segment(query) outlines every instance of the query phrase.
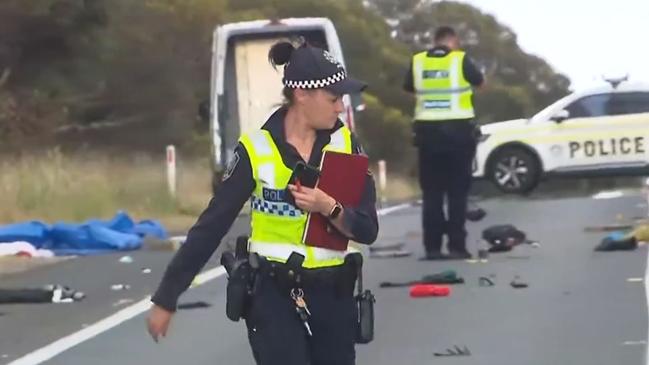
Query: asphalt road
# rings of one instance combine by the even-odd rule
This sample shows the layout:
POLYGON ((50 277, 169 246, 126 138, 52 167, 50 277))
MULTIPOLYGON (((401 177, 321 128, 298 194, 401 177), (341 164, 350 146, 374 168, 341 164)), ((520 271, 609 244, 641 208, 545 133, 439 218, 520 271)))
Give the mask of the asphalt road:
MULTIPOLYGON (((647 332, 647 301, 644 282, 627 282, 628 278, 645 278, 647 252, 645 248, 630 252, 596 253, 592 250, 602 237, 602 233, 584 233, 583 226, 613 222, 619 213, 629 218, 646 212, 640 197, 629 196, 615 199, 595 200, 589 198, 537 199, 493 199, 480 203, 489 213, 483 222, 469 224, 470 242, 474 242, 483 228, 491 224, 514 223, 541 243, 541 248, 521 247, 510 253, 491 255, 487 263, 448 262, 423 262, 416 259, 421 253, 420 208, 415 206, 381 217, 381 233, 377 245, 404 242, 415 254, 408 258, 368 260, 365 274, 366 284, 377 296, 376 340, 371 344, 357 346, 358 364, 524 364, 645 364, 647 332), (454 269, 467 280, 465 285, 454 286, 449 298, 409 299, 407 288, 378 288, 379 282, 411 280, 447 269, 454 269), (437 358, 432 353, 444 351, 453 345, 466 345, 473 354, 467 357, 437 358), (478 286, 478 277, 495 275, 496 287, 487 288, 478 286), (508 284, 516 275, 531 285, 526 289, 514 289, 508 284)), ((140 251, 132 254, 135 262, 128 264, 118 263, 121 254, 72 260, 53 266, 1 279, 3 287, 34 286, 55 282, 63 283, 87 292, 89 298, 81 303, 65 304, 0 306, 0 364, 8 363, 53 341, 83 328, 129 305, 128 300, 138 302, 154 290, 172 253, 168 252, 140 251), (127 283, 133 288, 127 291, 110 291, 110 284, 127 283), (141 268, 152 269, 152 274, 141 274, 141 268)), ((253 364, 243 324, 228 321, 224 315, 225 277, 190 290, 182 298, 181 303, 203 301, 211 304, 209 308, 178 311, 169 336, 156 346, 147 335, 144 326, 145 315, 141 314, 66 351, 45 363, 52 364, 253 364)), ((231 237, 248 229, 245 220, 240 220, 230 233, 231 237)), ((214 259, 208 266, 217 265, 214 259)))

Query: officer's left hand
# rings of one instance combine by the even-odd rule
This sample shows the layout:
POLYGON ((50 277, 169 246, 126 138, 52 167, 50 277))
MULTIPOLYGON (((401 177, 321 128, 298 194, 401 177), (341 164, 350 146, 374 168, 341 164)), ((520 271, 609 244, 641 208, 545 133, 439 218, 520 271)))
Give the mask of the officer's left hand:
POLYGON ((319 213, 325 215, 325 216, 329 214, 335 204, 335 200, 325 192, 317 188, 310 188, 302 186, 298 189, 297 186, 290 184, 288 186, 295 199, 296 205, 301 209, 311 213, 319 213))

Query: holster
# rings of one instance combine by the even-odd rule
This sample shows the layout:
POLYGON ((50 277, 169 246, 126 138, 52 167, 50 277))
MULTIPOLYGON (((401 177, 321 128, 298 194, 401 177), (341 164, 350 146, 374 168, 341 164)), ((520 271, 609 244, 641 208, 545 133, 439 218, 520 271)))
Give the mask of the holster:
POLYGON ((363 280, 362 273, 363 257, 359 252, 347 255, 346 260, 352 260, 357 271, 357 294, 355 297, 358 313, 358 321, 355 341, 359 344, 367 344, 374 340, 374 308, 375 298, 371 291, 363 289, 363 280))
POLYGON ((229 252, 223 252, 221 259, 221 263, 225 268, 228 275, 227 291, 226 296, 226 314, 229 319, 236 322, 245 317, 249 306, 256 279, 256 260, 248 252, 248 237, 244 236, 237 237, 235 253, 229 252))

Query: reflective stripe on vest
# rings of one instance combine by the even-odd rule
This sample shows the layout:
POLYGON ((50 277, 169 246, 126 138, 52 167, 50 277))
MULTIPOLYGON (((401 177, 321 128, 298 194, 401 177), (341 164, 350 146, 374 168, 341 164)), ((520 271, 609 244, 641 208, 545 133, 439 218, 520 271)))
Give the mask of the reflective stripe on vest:
POLYGON ((413 58, 413 78, 416 95, 415 121, 434 121, 472 118, 475 116, 472 101, 472 88, 464 76, 462 67, 465 53, 460 51, 452 51, 443 57, 428 57, 427 52, 418 53, 413 58))
MULTIPOLYGON (((250 252, 256 252, 270 260, 280 262, 286 262, 291 252, 296 252, 306 257, 302 267, 313 268, 337 266, 344 263, 344 258, 351 250, 340 251, 308 246, 302 242, 308 216, 305 212, 286 202, 284 198, 284 193, 293 170, 284 165, 282 158, 269 132, 265 130, 257 130, 241 137, 240 141, 249 155, 253 177, 255 181, 255 189, 251 198, 251 235, 249 247, 250 252)), ((351 133, 348 128, 342 127, 331 135, 330 143, 322 149, 326 150, 347 153, 352 153, 351 138, 351 133)))

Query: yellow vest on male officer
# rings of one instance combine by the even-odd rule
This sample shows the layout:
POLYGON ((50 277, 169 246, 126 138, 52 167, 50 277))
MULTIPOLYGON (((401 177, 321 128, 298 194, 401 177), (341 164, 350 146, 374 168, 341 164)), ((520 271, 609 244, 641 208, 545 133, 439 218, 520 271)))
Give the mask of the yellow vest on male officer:
POLYGON ((428 52, 424 51, 413 56, 413 78, 416 95, 416 105, 414 119, 418 121, 435 121, 473 118, 475 116, 472 101, 472 88, 470 84, 465 78, 463 71, 463 64, 465 53, 461 51, 452 51, 442 57, 428 57, 428 52))
MULTIPOLYGON (((268 131, 262 129, 242 136, 240 140, 249 155, 255 185, 255 189, 251 198, 251 234, 249 246, 249 251, 264 256, 270 260, 285 263, 292 252, 297 252, 305 257, 303 267, 308 268, 328 267, 342 265, 346 254, 354 250, 340 251, 308 246, 302 242, 309 215, 284 200, 285 191, 292 173, 291 169, 285 166, 278 149, 268 131)), ((323 151, 327 150, 352 154, 351 132, 347 127, 341 127, 331 135, 330 143, 324 147, 323 151)))

